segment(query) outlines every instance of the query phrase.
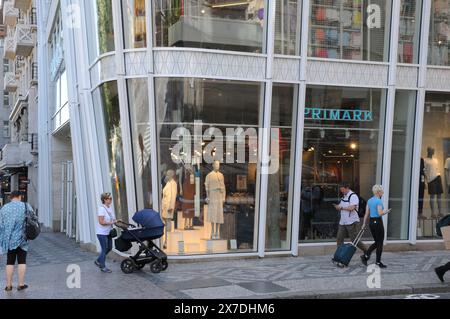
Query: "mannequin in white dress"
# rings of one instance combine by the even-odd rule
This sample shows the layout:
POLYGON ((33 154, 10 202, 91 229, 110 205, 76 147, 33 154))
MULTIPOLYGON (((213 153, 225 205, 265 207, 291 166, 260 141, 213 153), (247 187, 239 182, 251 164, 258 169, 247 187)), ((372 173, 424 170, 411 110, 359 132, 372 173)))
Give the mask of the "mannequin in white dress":
POLYGON ((161 204, 161 216, 166 226, 166 230, 164 238, 164 249, 168 248, 167 247, 167 233, 173 230, 171 228, 171 223, 174 217, 174 213, 176 201, 177 193, 177 184, 174 179, 175 173, 173 170, 168 170, 166 173, 166 184, 163 189, 162 194, 163 196, 161 204))
POLYGON ((224 223, 223 205, 225 201, 226 197, 226 192, 223 174, 219 171, 220 169, 220 162, 216 160, 213 164, 213 171, 207 175, 205 181, 205 185, 207 197, 206 201, 208 204, 208 213, 206 222, 210 222, 212 225, 212 230, 211 239, 220 239, 220 225, 224 223))

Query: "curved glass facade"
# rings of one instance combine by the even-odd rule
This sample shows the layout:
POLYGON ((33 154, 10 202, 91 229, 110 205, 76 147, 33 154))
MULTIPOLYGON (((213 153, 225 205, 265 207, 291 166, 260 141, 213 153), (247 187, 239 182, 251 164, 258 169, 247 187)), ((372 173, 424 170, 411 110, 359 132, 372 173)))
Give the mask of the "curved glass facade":
POLYGON ((90 63, 103 53, 115 50, 112 12, 119 9, 122 29, 124 74, 116 74, 113 56, 104 57, 90 69, 100 152, 106 154, 101 167, 109 174, 102 184, 112 186, 115 208, 126 221, 137 209, 152 208, 160 212, 167 228, 160 244, 170 256, 236 253, 260 254, 278 251, 295 253, 297 247, 336 241, 340 215, 331 205, 341 198, 338 185, 346 181, 365 201, 372 197, 371 187, 378 182, 389 188, 384 200, 393 210, 386 220, 387 240, 411 241, 437 238, 433 230, 439 217, 449 212, 447 141, 450 100, 439 76, 445 69, 434 70, 446 61, 435 57, 435 46, 444 52, 443 21, 442 1, 433 1, 427 18, 422 1, 310 0, 247 1, 215 0, 163 0, 159 1, 123 0, 119 3, 99 0, 85 5, 97 13, 88 18, 88 26, 96 28, 98 36, 88 38, 90 63), (430 29, 429 63, 434 65, 427 78, 418 64, 424 59, 421 41, 426 41, 422 29, 428 18, 441 29, 430 29), (438 87, 437 92, 426 94, 426 105, 420 105, 420 90, 432 91, 428 87, 438 87), (391 38, 398 34, 398 50, 394 50, 391 38), (417 145, 418 132, 422 133, 424 146, 417 145), (301 53, 302 35, 309 37, 301 53), (438 168, 433 176, 430 171, 436 160, 438 168), (397 57, 397 63, 388 63, 390 56, 397 57), (264 161, 265 155, 271 158, 268 164, 264 161), (400 28, 392 33, 391 25, 400 28), (119 118, 128 112, 129 119, 119 118), (305 7, 309 8, 309 14, 301 11, 305 7), (439 175, 442 185, 434 181, 439 175), (267 165, 270 173, 262 174, 267 165), (418 86, 423 77, 427 83, 418 86))

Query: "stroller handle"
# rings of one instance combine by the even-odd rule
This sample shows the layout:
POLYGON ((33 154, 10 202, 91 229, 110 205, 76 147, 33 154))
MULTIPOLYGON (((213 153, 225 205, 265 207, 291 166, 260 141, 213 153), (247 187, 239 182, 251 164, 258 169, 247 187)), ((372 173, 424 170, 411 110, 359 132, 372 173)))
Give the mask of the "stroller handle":
POLYGON ((125 227, 136 228, 136 226, 122 221, 118 221, 117 223, 116 221, 116 226, 117 224, 120 228, 120 224, 127 226, 125 227))

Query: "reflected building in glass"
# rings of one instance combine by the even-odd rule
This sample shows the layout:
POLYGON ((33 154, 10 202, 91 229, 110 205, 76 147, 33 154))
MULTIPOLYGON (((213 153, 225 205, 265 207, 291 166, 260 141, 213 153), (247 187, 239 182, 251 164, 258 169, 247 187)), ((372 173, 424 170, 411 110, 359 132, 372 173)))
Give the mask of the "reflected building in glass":
MULTIPOLYGON (((93 1, 61 0, 58 5, 54 1, 38 3, 40 64, 39 107, 45 109, 56 88, 61 116, 68 122, 66 138, 51 134, 40 140, 40 156, 52 157, 54 144, 70 148, 73 162, 73 203, 70 218, 74 219, 74 235, 81 243, 94 246, 97 205, 102 191, 112 192, 116 214, 128 222, 136 211, 149 207, 159 212, 166 225, 164 248, 171 258, 191 258, 198 255, 225 256, 264 256, 274 254, 294 255, 334 249, 340 215, 332 206, 342 198, 338 187, 346 182, 365 201, 372 197, 373 184, 381 184, 386 191, 382 201, 393 210, 385 217, 387 245, 443 245, 435 230, 437 221, 450 212, 450 73, 447 56, 450 37, 447 15, 450 11, 449 1, 329 0, 184 0, 99 0, 93 1)), ((68 218, 42 196, 39 209, 49 227, 68 218)), ((52 191, 58 165, 43 165, 39 187, 52 191)), ((50 111, 39 120, 40 129, 48 133, 50 111)))

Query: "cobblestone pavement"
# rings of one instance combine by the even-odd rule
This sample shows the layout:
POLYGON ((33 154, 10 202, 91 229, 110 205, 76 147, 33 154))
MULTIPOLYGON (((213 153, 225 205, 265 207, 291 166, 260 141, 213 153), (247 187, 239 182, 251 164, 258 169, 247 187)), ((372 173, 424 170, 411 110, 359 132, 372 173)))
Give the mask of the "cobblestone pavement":
MULTIPOLYGON (((356 255, 352 264, 347 268, 338 268, 331 263, 330 256, 300 257, 285 257, 258 259, 241 259, 210 261, 201 261, 193 263, 179 263, 171 262, 167 272, 155 275, 148 268, 129 275, 121 273, 119 262, 108 261, 112 274, 100 273, 93 263, 96 254, 84 251, 73 241, 66 238, 63 234, 43 233, 36 241, 32 243, 28 259, 29 263, 27 278, 30 288, 25 292, 6 293, 0 290, 0 298, 81 298, 85 299, 98 298, 129 298, 133 299, 176 298, 188 299, 193 298, 282 298, 286 297, 311 298, 352 298, 360 296, 407 295, 415 293, 450 293, 450 285, 439 283, 432 269, 450 259, 450 251, 385 253, 383 261, 388 265, 387 269, 382 270, 380 280, 381 288, 369 289, 367 283, 369 274, 356 255), (67 267, 73 264, 79 265, 81 272, 81 288, 69 289, 67 285, 68 274, 67 267)), ((5 256, 0 256, 0 285, 4 286, 4 270, 5 256)))

